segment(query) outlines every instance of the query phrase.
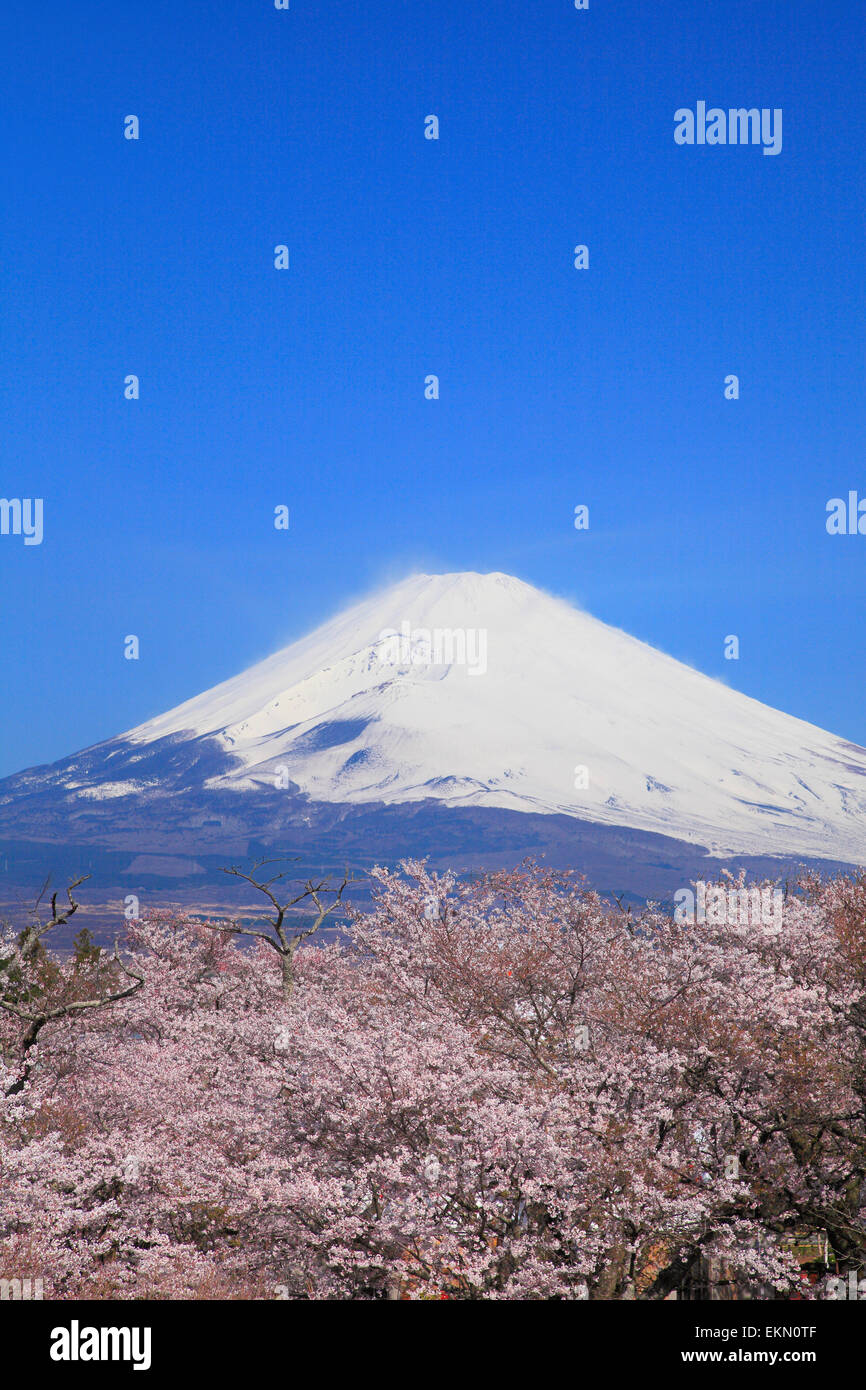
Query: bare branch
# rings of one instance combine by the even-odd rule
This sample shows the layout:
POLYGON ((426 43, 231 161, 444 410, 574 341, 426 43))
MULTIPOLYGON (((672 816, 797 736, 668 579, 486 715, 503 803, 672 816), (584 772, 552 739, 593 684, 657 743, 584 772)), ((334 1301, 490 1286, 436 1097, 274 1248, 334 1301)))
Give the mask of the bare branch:
POLYGON ((262 859, 255 862, 248 873, 237 866, 223 867, 222 872, 241 879, 266 897, 274 909, 274 915, 266 919, 274 935, 256 928, 241 927, 235 920, 223 923, 204 923, 209 929, 239 936, 257 937, 266 941, 281 958, 284 998, 288 1003, 294 988, 294 954, 300 944, 318 931, 326 919, 342 902, 345 889, 352 880, 347 866, 339 887, 331 887, 328 878, 317 881, 309 878, 300 890, 282 902, 272 890, 272 885, 287 877, 284 871, 267 878, 256 877, 257 871, 284 861, 279 859, 262 859), (286 915, 291 909, 308 900, 315 906, 317 916, 312 925, 295 931, 287 931, 286 915), (323 901, 324 895, 332 895, 332 902, 323 901))
MULTIPOLYGON (((44 1026, 65 1017, 74 1017, 90 1010, 104 1008, 129 997, 144 986, 144 978, 122 962, 116 941, 111 959, 119 971, 132 983, 125 988, 84 1000, 63 999, 51 1005, 47 1000, 40 1006, 25 1006, 0 993, 0 1008, 29 1025, 24 1032, 18 1045, 22 1068, 21 1074, 5 1093, 8 1097, 22 1091, 31 1073, 32 1063, 29 1056, 44 1026)), ((90 876, 82 874, 67 887, 68 907, 58 910, 56 890, 51 899, 51 920, 42 924, 38 920, 24 931, 16 953, 3 962, 0 968, 7 968, 17 960, 26 966, 31 963, 41 939, 51 928, 62 925, 78 910, 79 904, 73 897, 73 891, 90 876)), ((36 910, 47 885, 47 879, 36 903, 36 910)))

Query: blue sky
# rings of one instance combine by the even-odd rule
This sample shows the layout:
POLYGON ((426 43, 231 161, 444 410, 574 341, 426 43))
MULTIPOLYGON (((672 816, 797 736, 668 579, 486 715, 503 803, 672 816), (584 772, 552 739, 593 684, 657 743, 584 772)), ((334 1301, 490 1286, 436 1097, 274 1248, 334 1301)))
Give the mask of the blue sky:
POLYGON ((287 13, 267 1, 40 4, 9 0, 0 18, 4 186, 0 206, 0 411, 5 427, 0 496, 44 498, 44 543, 0 535, 0 636, 4 664, 0 773, 53 759, 130 727, 263 657, 371 588, 415 570, 504 570, 548 589, 764 701, 866 744, 866 536, 827 536, 826 500, 857 488, 864 496, 864 76, 862 4, 840 0, 594 1, 582 12, 569 0, 362 0, 293 0, 287 13), (697 104, 783 108, 783 150, 675 145, 674 110, 697 104), (141 660, 123 660, 125 634, 140 636, 141 660), (722 659, 726 634, 740 636, 740 661, 722 659), (274 531, 273 508, 290 506, 291 530, 274 531), (590 530, 573 530, 575 504, 590 506, 590 530), (574 270, 572 247, 590 246, 590 270, 574 270), (740 376, 740 400, 723 399, 726 374, 740 376), (273 248, 290 246, 290 270, 274 270, 273 248), (141 399, 124 400, 126 374, 140 376, 141 399), (140 116, 140 140, 122 138, 128 113, 140 116), (424 400, 427 374, 441 377, 440 400, 424 400), (440 141, 424 140, 426 115, 439 115, 440 141))

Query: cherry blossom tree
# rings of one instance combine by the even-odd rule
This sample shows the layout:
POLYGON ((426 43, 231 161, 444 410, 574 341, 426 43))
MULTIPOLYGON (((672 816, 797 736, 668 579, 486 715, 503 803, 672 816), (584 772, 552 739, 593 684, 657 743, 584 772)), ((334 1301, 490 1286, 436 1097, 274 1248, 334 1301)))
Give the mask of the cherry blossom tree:
POLYGON ((699 1249, 736 1253, 743 1270, 785 1286, 793 1265, 786 1253, 761 1241, 752 1201, 719 1152, 711 1163, 703 1128, 707 1098, 686 1080, 690 1059, 671 1029, 657 1027, 691 990, 690 960, 698 946, 653 913, 637 924, 568 877, 539 872, 493 875, 469 885, 409 863, 403 876, 379 872, 380 896, 373 913, 354 922, 353 941, 360 958, 347 996, 343 962, 320 959, 293 1015, 287 1058, 295 1136, 306 1161, 290 1193, 333 1280, 327 1290, 347 1293, 362 1274, 369 1294, 395 1284, 411 1293, 471 1297, 634 1297, 661 1294, 665 1268, 687 1268, 699 1249))
POLYGON ((8 933, 1 944, 0 1075, 0 1276, 43 1275, 52 1297, 270 1298, 657 1299, 681 1290, 699 1256, 716 1256, 765 1296, 786 1296, 801 1283, 791 1244, 805 1235, 826 1236, 843 1270, 863 1263, 866 1154, 866 878, 807 879, 785 899, 778 931, 733 912, 691 924, 651 906, 638 914, 603 901, 576 876, 531 867, 467 880, 410 861, 398 872, 376 870, 372 910, 353 913, 342 944, 318 945, 279 923, 286 943, 185 915, 155 913, 130 924, 122 955, 82 949, 69 961, 48 957, 41 941, 8 933))

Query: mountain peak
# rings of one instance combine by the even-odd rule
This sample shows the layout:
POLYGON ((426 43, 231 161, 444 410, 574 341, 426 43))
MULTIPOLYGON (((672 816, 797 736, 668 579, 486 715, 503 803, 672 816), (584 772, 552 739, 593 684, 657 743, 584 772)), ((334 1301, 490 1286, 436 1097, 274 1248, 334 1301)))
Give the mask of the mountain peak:
POLYGON ((471 571, 459 571, 434 574, 417 572, 373 595, 363 603, 397 602, 401 598, 410 597, 422 602, 426 599, 450 596, 454 600, 478 601, 500 599, 506 596, 518 601, 534 595, 549 598, 543 591, 514 576, 498 571, 486 573, 471 571))

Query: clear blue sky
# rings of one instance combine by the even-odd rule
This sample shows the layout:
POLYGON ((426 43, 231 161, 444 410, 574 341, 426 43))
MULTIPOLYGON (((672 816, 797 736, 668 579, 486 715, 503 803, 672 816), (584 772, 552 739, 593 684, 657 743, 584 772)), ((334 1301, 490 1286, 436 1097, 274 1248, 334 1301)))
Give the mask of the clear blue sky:
POLYGON ((43 545, 0 536, 2 683, 0 773, 52 759, 130 727, 265 656, 372 587, 415 570, 504 570, 577 601, 591 612, 765 701, 866 744, 866 537, 827 536, 826 499, 866 487, 864 421, 864 42, 866 17, 860 0, 592 0, 584 13, 569 0, 293 0, 287 13, 265 0, 149 0, 144 4, 6 0, 0 20, 2 191, 0 198, 0 413, 4 422, 0 496, 45 498, 43 545), (783 108, 784 145, 776 158, 751 147, 677 147, 673 112, 697 104, 783 108), (590 531, 573 530, 574 504, 590 505, 590 531), (273 530, 273 507, 291 507, 290 532, 273 530), (125 634, 141 637, 141 660, 123 660, 125 634), (723 399, 725 374, 740 375, 741 400, 723 399), (141 400, 124 400, 126 374, 141 376, 141 400), (424 400, 426 374, 441 376, 441 400, 424 400), (572 267, 575 244, 590 245, 590 270, 572 267), (722 658, 727 633, 741 639, 739 663, 722 658), (123 139, 125 115, 140 116, 141 140, 123 139), (290 246, 290 270, 273 269, 275 244, 290 246), (436 113, 440 141, 424 140, 424 117, 436 113))

